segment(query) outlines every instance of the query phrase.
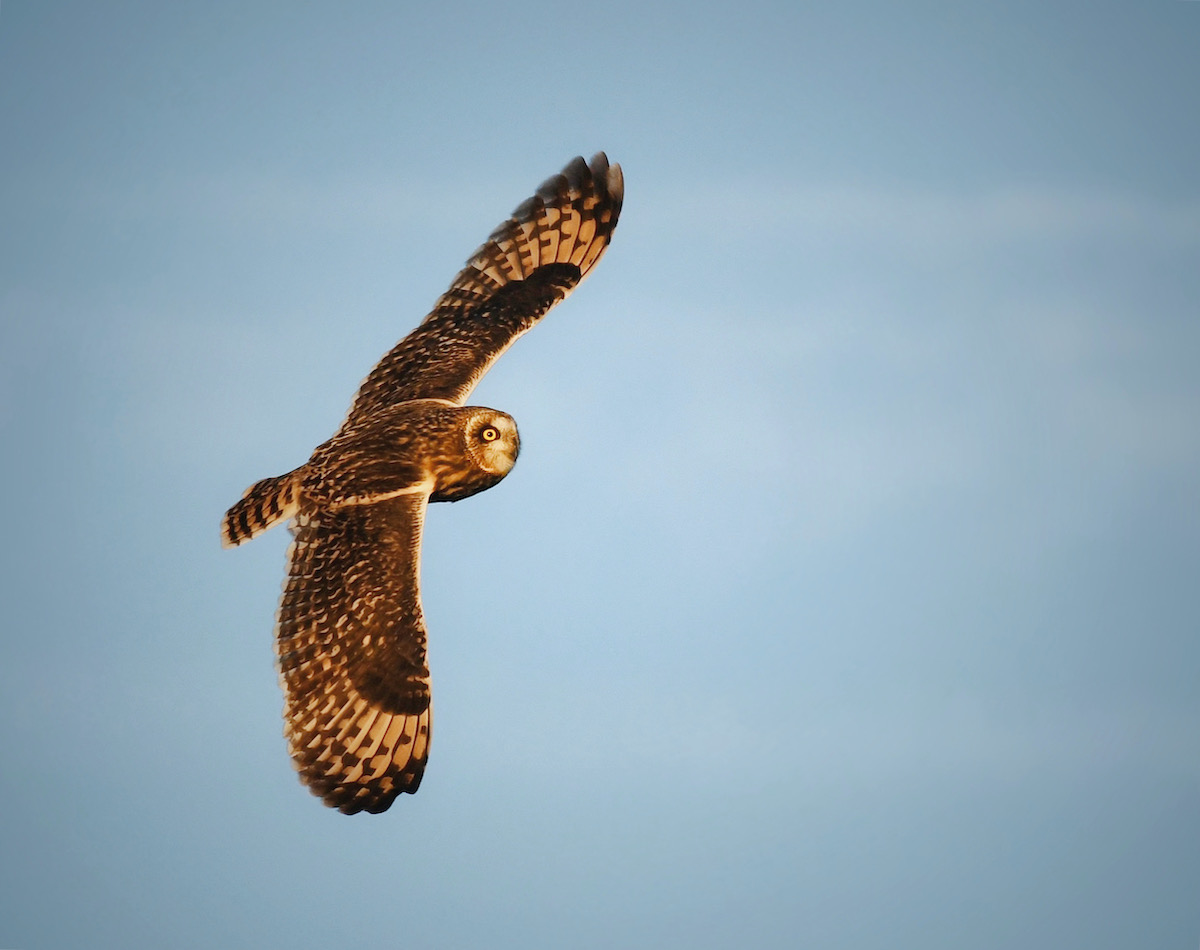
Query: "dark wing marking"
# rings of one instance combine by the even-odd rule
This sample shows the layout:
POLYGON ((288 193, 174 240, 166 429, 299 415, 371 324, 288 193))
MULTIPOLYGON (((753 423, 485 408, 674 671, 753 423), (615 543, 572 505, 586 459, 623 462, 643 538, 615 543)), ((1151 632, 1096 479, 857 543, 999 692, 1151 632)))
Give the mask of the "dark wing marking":
POLYGON ((419 598, 419 553, 427 495, 409 494, 375 503, 329 510, 302 506, 292 530, 295 537, 288 553, 288 575, 280 609, 276 646, 285 698, 285 734, 294 763, 304 782, 329 805, 349 814, 362 811, 384 812, 401 792, 416 792, 423 774, 430 742, 431 700, 425 629, 419 598))
POLYGON ((619 164, 610 166, 602 151, 589 164, 578 156, 561 173, 547 180, 533 197, 522 203, 474 254, 426 319, 382 359, 360 387, 347 420, 347 425, 390 404, 418 398, 441 398, 463 405, 470 392, 504 350, 577 286, 605 252, 618 219, 623 199, 623 178, 619 164))

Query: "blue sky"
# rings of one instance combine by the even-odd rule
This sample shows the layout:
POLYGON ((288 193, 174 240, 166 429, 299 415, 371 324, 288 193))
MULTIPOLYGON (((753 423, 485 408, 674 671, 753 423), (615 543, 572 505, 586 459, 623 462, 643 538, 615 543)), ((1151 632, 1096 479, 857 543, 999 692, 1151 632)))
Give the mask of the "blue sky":
POLYGON ((1199 4, 611 5, 545 5, 9 4, 0 9, 0 428, 7 451, 0 712, 10 744, 0 774, 0 946, 378 946, 959 948, 1194 947, 1200 939, 1200 374, 1199 4), (280 530, 233 552, 219 549, 218 518, 251 481, 292 468, 333 431, 374 360, 418 322, 476 244, 550 172, 600 148, 625 167, 627 201, 611 252, 582 289, 504 357, 473 397, 518 419, 524 448, 516 471, 492 492, 430 510, 422 574, 437 708, 431 763, 421 790, 378 817, 329 813, 296 782, 283 745, 270 633, 288 536, 280 530))

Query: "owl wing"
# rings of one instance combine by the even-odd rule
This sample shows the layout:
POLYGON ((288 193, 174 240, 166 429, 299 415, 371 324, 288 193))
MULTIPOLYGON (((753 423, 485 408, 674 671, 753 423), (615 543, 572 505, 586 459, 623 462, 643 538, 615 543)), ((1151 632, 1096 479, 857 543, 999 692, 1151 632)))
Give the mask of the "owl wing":
POLYGON ((474 254, 422 323, 382 359, 359 389, 346 422, 347 426, 385 406, 417 398, 442 398, 461 405, 497 358, 586 277, 607 248, 623 203, 623 180, 620 165, 611 165, 602 151, 589 164, 578 156, 559 174, 550 178, 502 224, 474 254))
POLYGON ((420 491, 372 503, 330 508, 301 507, 292 528, 294 540, 288 552, 288 575, 280 608, 276 646, 285 698, 285 732, 294 764, 305 783, 328 805, 347 813, 385 811, 400 793, 417 791, 428 756, 432 712, 425 629, 419 595, 419 550, 428 494, 420 491))

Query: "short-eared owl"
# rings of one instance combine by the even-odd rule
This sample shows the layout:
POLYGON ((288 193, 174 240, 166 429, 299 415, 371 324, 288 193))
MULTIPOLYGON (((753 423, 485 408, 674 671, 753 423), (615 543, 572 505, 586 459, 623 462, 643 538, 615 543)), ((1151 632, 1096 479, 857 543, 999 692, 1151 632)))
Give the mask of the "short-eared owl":
POLYGON ((363 383, 341 428, 295 471, 255 483, 223 517, 223 545, 237 546, 285 519, 292 519, 286 581, 278 617, 276 647, 285 699, 285 733, 295 767, 314 793, 344 813, 385 811, 400 793, 417 791, 427 761, 431 731, 431 691, 419 587, 420 541, 427 502, 460 500, 495 485, 511 471, 520 447, 514 419, 498 410, 465 406, 468 395, 498 357, 579 284, 603 255, 617 223, 623 199, 622 170, 599 152, 589 164, 577 157, 513 212, 472 256, 427 317, 380 361, 363 383))

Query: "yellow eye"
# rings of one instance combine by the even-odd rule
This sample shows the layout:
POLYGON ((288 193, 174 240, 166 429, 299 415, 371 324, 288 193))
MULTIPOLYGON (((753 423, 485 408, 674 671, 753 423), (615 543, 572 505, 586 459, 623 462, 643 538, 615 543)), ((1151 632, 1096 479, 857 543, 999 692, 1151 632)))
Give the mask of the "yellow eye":
POLYGON ((485 442, 492 442, 497 440, 500 436, 498 429, 492 426, 486 426, 480 433, 480 438, 485 442))

